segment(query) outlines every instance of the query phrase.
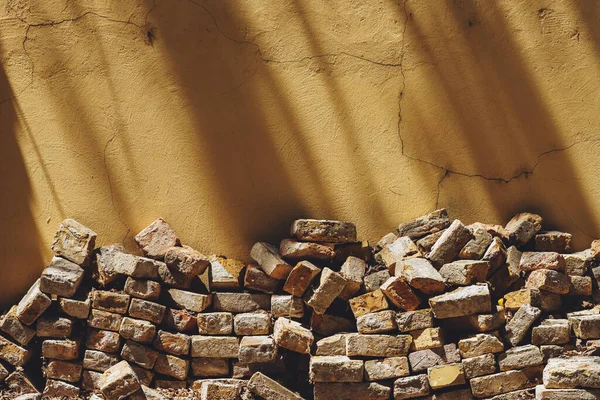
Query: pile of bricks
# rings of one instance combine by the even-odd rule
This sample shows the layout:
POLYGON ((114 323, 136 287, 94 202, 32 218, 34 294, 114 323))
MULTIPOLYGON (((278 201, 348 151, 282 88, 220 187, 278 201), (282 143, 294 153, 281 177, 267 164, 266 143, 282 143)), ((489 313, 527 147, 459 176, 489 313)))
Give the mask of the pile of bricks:
POLYGON ((129 254, 120 244, 95 248, 96 233, 71 218, 62 222, 51 246, 56 255, 24 297, 0 318, 0 387, 18 398, 165 399, 169 398, 213 400, 355 399, 366 400, 413 399, 447 400, 600 399, 600 313, 600 266, 600 242, 595 241, 589 250, 572 253, 570 233, 542 230, 542 217, 528 213, 516 214, 505 227, 478 223, 466 226, 441 209, 401 225, 374 245, 357 240, 356 226, 349 222, 305 219, 293 221, 290 238, 283 240, 278 248, 260 241, 251 248, 251 264, 217 255, 207 256, 183 244, 167 222, 159 218, 135 237, 141 255, 129 254), (41 354, 42 374, 36 378, 41 354))

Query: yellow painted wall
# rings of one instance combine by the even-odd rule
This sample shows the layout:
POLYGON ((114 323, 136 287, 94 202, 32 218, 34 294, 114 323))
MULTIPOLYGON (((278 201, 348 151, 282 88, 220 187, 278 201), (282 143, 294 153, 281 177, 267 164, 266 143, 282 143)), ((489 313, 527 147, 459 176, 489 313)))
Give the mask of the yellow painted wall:
POLYGON ((376 240, 399 223, 441 206, 467 223, 479 220, 503 224, 514 212, 529 210, 541 213, 550 227, 574 232, 579 249, 599 234, 600 183, 597 178, 600 161, 600 3, 590 0, 412 0, 404 1, 306 0, 43 0, 2 0, 0 23, 1 84, 0 95, 0 304, 8 304, 22 295, 50 259, 49 243, 61 219, 71 216, 98 231, 100 244, 123 241, 132 248, 132 236, 160 215, 168 220, 186 243, 202 251, 246 259, 254 240, 278 241, 298 216, 354 220, 362 238, 376 240))

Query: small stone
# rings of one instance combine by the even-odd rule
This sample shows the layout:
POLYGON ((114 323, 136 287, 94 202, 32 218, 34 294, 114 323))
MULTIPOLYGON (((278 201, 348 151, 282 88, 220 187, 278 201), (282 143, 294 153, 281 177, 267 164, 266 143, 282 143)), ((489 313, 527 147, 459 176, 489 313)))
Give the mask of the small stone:
POLYGON ((541 230, 542 218, 538 215, 530 213, 521 213, 514 216, 508 223, 505 228, 506 234, 510 242, 516 246, 521 246, 533 239, 536 233, 541 230))
POLYGON ((22 366, 27 363, 31 356, 31 352, 25 348, 19 346, 1 336, 0 337, 0 359, 1 359, 16 367, 22 366))
POLYGON ((393 379, 410 375, 409 365, 407 357, 389 357, 387 358, 383 358, 364 361, 364 379, 367 381, 376 381, 389 379, 393 379))
POLYGON ((412 345, 412 350, 422 350, 442 347, 444 345, 444 341, 440 327, 434 328, 426 328, 421 330, 411 331, 410 334, 413 338, 412 345))
POLYGON ((533 288, 557 294, 567 294, 569 291, 570 282, 567 276, 557 271, 546 269, 539 269, 531 272, 526 282, 526 288, 533 288))
POLYGON ((156 364, 154 366, 154 371, 164 375, 172 377, 179 380, 185 380, 188 374, 189 368, 189 360, 182 359, 182 358, 167 354, 159 354, 156 360, 156 364))
POLYGON ((304 315, 304 304, 301 298, 290 295, 271 295, 271 313, 274 318, 282 317, 295 318, 302 318, 304 315))
POLYGON ((193 358, 191 361, 191 368, 193 376, 200 377, 205 377, 209 378, 218 377, 226 377, 230 375, 230 363, 229 359, 205 358, 193 358))
POLYGON ((130 277, 128 277, 125 283, 124 288, 125 293, 126 293, 133 297, 151 301, 153 300, 157 300, 160 295, 161 291, 161 287, 159 283, 151 280, 141 279, 137 279, 130 277))
POLYGON ((56 317, 42 317, 38 319, 36 326, 36 334, 38 337, 51 338, 66 338, 71 336, 73 325, 73 321, 67 318, 54 316, 56 317))
POLYGON ((128 309, 130 299, 130 295, 114 292, 98 290, 94 290, 92 293, 92 308, 98 310, 121 314, 126 314, 128 309))
POLYGON ((481 260, 492 241, 492 235, 488 233, 485 227, 481 224, 476 223, 467 227, 472 231, 473 238, 460 250, 458 257, 463 259, 474 260, 481 260))
POLYGON ((343 291, 347 281, 343 276, 326 267, 322 270, 319 286, 315 289, 313 293, 307 293, 307 297, 306 304, 312 308, 316 314, 324 314, 327 309, 331 304, 343 291))
POLYGON ((45 377, 49 379, 56 379, 69 382, 75 383, 79 382, 81 376, 82 370, 82 365, 78 363, 68 362, 56 360, 51 360, 43 369, 45 377))
POLYGON ((517 370, 519 371, 508 371, 474 378, 470 380, 471 389, 474 396, 478 398, 487 398, 498 395, 518 390, 524 388, 528 383, 528 379, 526 375, 523 371, 517 370))
POLYGON ((187 274, 183 274, 175 270, 170 269, 165 263, 157 261, 158 265, 158 274, 162 284, 168 287, 172 287, 178 289, 190 289, 195 280, 197 280, 197 276, 187 274))
POLYGON ((394 400, 409 399, 417 397, 429 395, 430 391, 430 387, 427 375, 425 373, 420 375, 410 376, 399 378, 394 382, 394 393, 393 391, 394 400))
POLYGON ((278 352, 277 347, 273 338, 266 336, 245 336, 241 339, 238 357, 240 362, 249 364, 258 363, 267 363, 272 362, 276 359, 278 352))
POLYGON ((89 299, 82 300, 78 300, 65 298, 60 298, 59 302, 61 312, 65 313, 65 314, 74 318, 83 319, 88 319, 91 303, 89 299))
POLYGON ((385 357, 406 356, 410 348, 413 338, 409 335, 391 335, 371 334, 367 335, 359 334, 346 335, 346 341, 347 355, 351 357, 355 356, 376 357, 385 357))
POLYGON ((128 361, 122 361, 106 370, 97 382, 97 386, 107 400, 115 400, 124 398, 140 389, 140 383, 135 373, 127 362, 128 361))
POLYGON ((281 289, 282 283, 280 280, 273 278, 269 277, 260 267, 255 264, 249 264, 246 269, 246 272, 244 276, 244 287, 248 289, 256 290, 265 293, 269 293, 269 294, 277 292, 281 289))
POLYGON ((415 243, 408 237, 404 236, 405 237, 400 237, 393 242, 383 247, 381 251, 374 255, 377 262, 384 265, 392 272, 394 272, 398 263, 406 258, 421 255, 415 243))
POLYGON ((517 311, 521 306, 525 305, 529 305, 535 307, 541 307, 541 295, 538 289, 530 288, 532 289, 523 289, 512 292, 506 293, 504 296, 504 305, 507 310, 512 311, 517 311))
POLYGON ((165 326, 176 331, 184 333, 193 333, 197 327, 197 321, 196 316, 184 310, 179 310, 175 309, 167 308, 163 322, 165 326))
POLYGON ((535 235, 535 251, 542 251, 540 252, 549 251, 563 253, 569 253, 571 250, 572 235, 569 233, 554 231, 549 231, 547 232, 541 232, 535 235))
POLYGON ((233 314, 226 312, 218 312, 214 313, 203 313, 196 316, 199 333, 203 335, 230 335, 233 331, 233 314))
POLYGON ((153 345, 156 349, 168 353, 176 355, 188 355, 190 351, 190 336, 180 333, 172 333, 161 330, 159 330, 154 340, 153 345))
POLYGON ((527 305, 523 305, 515 314, 511 320, 507 324, 505 328, 506 332, 505 337, 513 346, 517 346, 522 341, 530 327, 541 314, 541 310, 537 308, 527 305))
POLYGON ((321 314, 313 313, 310 322, 310 329, 317 334, 324 336, 329 336, 341 332, 349 332, 354 330, 355 324, 353 320, 338 316, 329 314, 321 314))
POLYGON ((431 309, 422 309, 419 310, 397 313, 396 320, 398 328, 400 332, 407 332, 416 330, 420 330, 428 328, 432 328, 434 326, 433 315, 431 309))
POLYGON ((306 290, 313 280, 322 270, 308 261, 299 261, 293 268, 289 274, 283 288, 283 290, 297 297, 302 297, 306 290))
POLYGON ((29 326, 51 305, 52 301, 49 297, 40 290, 40 280, 38 279, 31 287, 25 295, 17 305, 16 314, 19 320, 24 324, 29 326))
POLYGON ((316 343, 316 351, 315 355, 320 356, 346 355, 346 334, 335 334, 335 335, 323 338, 316 343))
POLYGON ((146 320, 152 322, 159 325, 162 321, 166 311, 166 307, 160 304, 140 299, 134 298, 131 301, 129 308, 129 313, 132 317, 146 320))
POLYGON ((210 261, 209 280, 209 285, 212 290, 220 291, 235 290, 240 289, 242 281, 242 272, 246 265, 241 261, 232 259, 228 259, 220 257, 211 257, 210 261))
POLYGON ((237 337, 225 336, 205 336, 193 335, 191 338, 191 357, 212 358, 237 358, 239 351, 239 340, 237 337))
POLYGON ((35 335, 37 331, 25 325, 18 319, 17 314, 17 307, 13 306, 7 313, 0 318, 0 330, 7 334, 18 343, 24 346, 26 346, 35 335))
POLYGON ((342 292, 338 297, 343 300, 347 301, 359 291, 362 285, 366 269, 366 262, 356 257, 348 257, 341 267, 340 273, 346 280, 346 284, 342 292))
POLYGON ((68 361, 77 359, 79 356, 79 342, 72 340, 66 339, 60 340, 53 339, 49 340, 45 340, 42 344, 42 353, 43 357, 52 359, 63 360, 68 361))
POLYGON ((433 234, 447 228, 450 224, 450 221, 446 209, 439 209, 418 218, 413 221, 400 224, 398 228, 398 232, 399 236, 407 236, 414 240, 429 235, 433 234))
POLYGON ((99 310, 92 309, 88 321, 88 326, 94 328, 105 330, 118 331, 121 325, 123 317, 122 315, 99 310))
POLYGON ((252 247, 250 255, 271 278, 283 280, 287 278, 293 268, 286 261, 282 259, 275 247, 269 244, 262 242, 258 242, 252 247))
POLYGON ((499 353, 504 351, 504 345, 495 335, 489 334, 477 334, 465 339, 459 340, 458 345, 460 353, 463 358, 467 358, 476 357, 488 353, 499 353))
POLYGON ((592 282, 592 278, 588 276, 568 276, 569 288, 568 295, 577 296, 588 296, 592 295, 593 289, 592 282))
POLYGON ((301 242, 291 239, 285 239, 281 241, 279 249, 281 256, 287 259, 295 260, 306 259, 321 260, 325 261, 333 259, 335 257, 335 253, 332 247, 317 243, 305 242, 301 242))
POLYGON ((451 262, 456 257, 460 251, 472 238, 471 232, 458 220, 454 220, 453 222, 440 237, 433 246, 428 256, 429 259, 436 268, 440 268, 444 264, 451 262))
POLYGON ((273 332, 273 337, 277 345, 292 351, 303 354, 310 354, 310 349, 313 343, 314 339, 312 332, 304 327, 299 323, 286 318, 280 317, 275 321, 273 332))
POLYGON ((80 265, 86 263, 94 248, 97 235, 94 231, 86 227, 73 219, 65 219, 61 223, 52 243, 51 248, 54 253, 71 261, 80 265))
POLYGON ((253 393, 265 399, 280 400, 303 400, 302 397, 294 393, 272 379, 259 372, 255 372, 248 382, 248 389, 253 393))
POLYGON ((271 319, 269 314, 265 312, 256 312, 252 313, 243 313, 235 315, 234 320, 234 331, 236 336, 259 335, 269 335, 271 328, 271 319))
MULTIPOLYGON (((29 394, 39 394, 39 392, 25 373, 22 368, 18 368, 7 376, 4 383, 8 390, 16 394, 26 395, 29 394)), ((15 400, 19 399, 18 396, 15 400)))
POLYGON ((366 314, 361 316, 356 319, 356 323, 358 332, 363 334, 376 333, 382 333, 392 331, 397 329, 396 320, 395 321, 396 312, 389 310, 385 310, 379 312, 366 314))
POLYGON ((589 250, 570 254, 561 254, 565 261, 565 274, 572 276, 582 276, 586 274, 593 266, 593 261, 591 256, 591 252, 589 250))
POLYGON ((84 354, 83 365, 83 369, 103 372, 115 365, 121 360, 118 354, 110 354, 99 351, 90 350, 86 350, 84 354))
POLYGON ((79 265, 64 259, 57 257, 55 257, 50 265, 43 270, 40 280, 40 290, 47 294, 51 294, 63 297, 73 297, 83 279, 84 271, 79 265))
MULTIPOLYGON (((82 388, 88 391, 92 392, 97 390, 97 383, 102 375, 102 372, 98 372, 94 371, 84 370, 82 374, 81 382, 80 383, 82 388)), ((89 400, 100 400, 102 399, 94 394, 89 400)))
POLYGON ((311 382, 361 382, 363 377, 364 363, 362 360, 352 360, 346 356, 313 356, 310 360, 310 370, 309 374, 311 382))
POLYGON ((43 392, 43 396, 49 398, 75 398, 79 397, 80 389, 76 386, 59 380, 47 379, 45 388, 43 392))
POLYGON ((365 276, 363 281, 366 292, 372 292, 380 289, 381 285, 387 281, 391 276, 389 271, 386 269, 365 276))
POLYGON ((588 389, 547 389, 542 385, 537 385, 535 389, 535 395, 537 400, 597 400, 600 396, 600 390, 588 389))
POLYGON ((340 243, 357 242, 357 236, 355 224, 348 222, 329 220, 305 219, 298 219, 293 222, 291 227, 290 234, 298 240, 302 241, 315 242, 340 243))
POLYGON ((461 359, 459 352, 455 344, 447 344, 442 347, 430 349, 414 351, 409 353, 408 357, 412 372, 418 372, 427 371, 427 369, 438 365, 446 365, 446 364, 459 362, 461 359))
POLYGON ((421 302, 420 298, 416 295, 405 281, 401 278, 395 277, 391 277, 386 282, 381 285, 381 289, 389 301, 395 306, 401 309, 409 311, 417 309, 421 302))
POLYGON ((213 294, 213 309, 217 311, 239 313, 256 311, 257 310, 269 310, 271 303, 271 296, 267 294, 235 293, 217 292, 213 294))
POLYGON ((480 376, 494 374, 497 370, 496 361, 494 355, 489 353, 474 357, 466 358, 462 360, 463 370, 464 368, 465 377, 469 379, 475 378, 480 376))
POLYGON ((449 318, 482 313, 489 313, 491 310, 491 296, 487 285, 473 285, 459 288, 451 292, 440 295, 429 299, 430 306, 435 317, 439 319, 449 318))
POLYGON ((353 298, 349 300, 349 304, 351 309, 353 313, 356 318, 366 314, 384 310, 388 309, 389 305, 387 299, 382 291, 379 289, 353 298))
POLYGON ((121 356, 123 359, 147 369, 152 369, 156 362, 159 353, 151 348, 144 346, 133 341, 128 340, 124 345, 121 351, 121 356))
POLYGON ((507 251, 505 246, 501 239, 497 237, 494 237, 491 244, 486 251, 482 259, 484 261, 488 262, 490 266, 490 274, 494 274, 498 269, 505 264, 507 256, 507 251))
POLYGON ((195 276, 203 274, 211 263, 207 257, 188 246, 175 246, 167 249, 164 258, 164 260, 170 270, 183 274, 190 275, 195 275, 195 276))
POLYGON ((110 353, 118 352, 121 343, 119 333, 105 330, 100 330, 88 328, 85 344, 86 348, 105 352, 110 353))
POLYGON ((147 321, 125 317, 124 317, 122 321, 119 333, 123 338, 133 340, 142 343, 148 344, 152 342, 156 333, 156 326, 153 324, 147 321))
POLYGON ((600 388, 600 357, 586 356, 573 356, 569 358, 551 358, 544 369, 543 378, 544 386, 549 389, 572 388, 600 388))
POLYGON ((401 277, 412 287, 428 295, 433 295, 443 293, 445 289, 444 277, 424 258, 410 258, 412 259, 401 260, 396 266, 395 274, 397 277, 401 277))
POLYGON ((552 345, 565 344, 570 341, 570 328, 568 320, 564 319, 546 319, 538 326, 533 327, 532 332, 532 344, 537 345, 552 345))
POLYGON ((324 383, 316 382, 314 386, 314 400, 329 400, 333 399, 356 400, 387 400, 390 398, 391 390, 389 386, 383 385, 375 382, 365 383, 324 383))
POLYGON ((168 289, 167 291, 169 296, 173 303, 182 308, 194 312, 202 312, 211 305, 212 299, 211 295, 206 295, 182 290, 178 289, 168 289))
POLYGON ((160 218, 153 222, 136 235, 134 239, 146 256, 157 259, 163 258, 171 247, 180 246, 180 241, 179 239, 169 224, 164 219, 160 218))
POLYGON ((486 261, 472 260, 459 260, 444 265, 440 268, 439 272, 446 283, 453 285, 458 285, 465 286, 480 282, 485 282, 491 265, 486 261))
POLYGON ((563 257, 559 253, 553 252, 523 252, 522 255, 519 266, 520 270, 526 272, 542 269, 549 269, 559 271, 564 271, 565 267, 565 262, 563 257))
POLYGON ((516 369, 521 369, 544 364, 543 356, 539 348, 533 345, 525 345, 512 348, 503 353, 498 356, 498 363, 501 371, 506 371, 516 369))
POLYGON ((431 388, 435 390, 448 387, 460 385, 466 383, 463 367, 461 363, 453 363, 455 364, 450 364, 432 367, 428 369, 428 378, 431 388))
POLYGON ((580 315, 575 315, 569 316, 568 320, 571 327, 575 336, 581 339, 596 339, 600 338, 600 314, 584 314, 580 315))

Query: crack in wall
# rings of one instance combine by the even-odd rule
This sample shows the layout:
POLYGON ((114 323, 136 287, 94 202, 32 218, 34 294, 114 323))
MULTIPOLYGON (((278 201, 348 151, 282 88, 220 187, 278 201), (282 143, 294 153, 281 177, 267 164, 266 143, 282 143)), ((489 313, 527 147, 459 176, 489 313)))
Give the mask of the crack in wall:
POLYGON ((110 172, 108 167, 107 158, 107 153, 108 147, 113 141, 116 138, 117 134, 115 134, 110 138, 108 139, 104 147, 103 156, 104 167, 106 174, 110 193, 111 203, 116 214, 118 218, 121 223, 127 230, 124 236, 122 241, 124 242, 129 235, 131 231, 131 229, 122 218, 119 210, 115 203, 114 196, 114 190, 112 184, 110 172))

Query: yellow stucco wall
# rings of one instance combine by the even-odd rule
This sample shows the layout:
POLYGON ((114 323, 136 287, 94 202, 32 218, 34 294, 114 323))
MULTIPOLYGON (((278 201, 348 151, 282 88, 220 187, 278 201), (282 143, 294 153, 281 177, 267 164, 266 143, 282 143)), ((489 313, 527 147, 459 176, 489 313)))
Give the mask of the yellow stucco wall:
POLYGON ((599 234, 600 182, 596 179, 600 162, 600 3, 590 0, 453 0, 364 1, 344 0, 112 0, 3 0, 0 10, 0 52, 3 72, 0 90, 0 304, 8 304, 22 295, 52 256, 48 246, 61 219, 71 216, 98 231, 100 244, 122 241, 132 247, 132 236, 158 216, 168 219, 185 243, 201 250, 245 259, 254 240, 278 241, 298 216, 354 220, 362 238, 376 240, 400 222, 442 206, 466 223, 478 220, 504 224, 513 213, 526 209, 543 214, 548 227, 572 231, 579 249, 599 234))

